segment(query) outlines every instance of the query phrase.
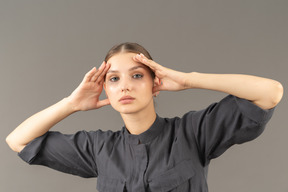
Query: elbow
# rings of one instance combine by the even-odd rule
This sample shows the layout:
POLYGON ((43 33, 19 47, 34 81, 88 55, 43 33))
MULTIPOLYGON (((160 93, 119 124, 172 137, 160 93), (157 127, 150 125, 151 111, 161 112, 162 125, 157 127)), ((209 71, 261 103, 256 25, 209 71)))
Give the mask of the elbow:
POLYGON ((280 82, 276 81, 275 86, 275 91, 274 95, 275 94, 273 98, 273 102, 272 102, 274 106, 275 107, 281 100, 283 96, 284 90, 283 86, 280 82))
POLYGON ((17 148, 14 143, 13 140, 12 140, 10 135, 9 134, 6 138, 6 142, 11 149, 16 152, 18 152, 17 149, 17 148))
POLYGON ((11 137, 13 136, 9 135, 6 137, 6 142, 10 148, 14 151, 19 153, 25 146, 25 145, 22 146, 15 143, 13 139, 11 137))
POLYGON ((276 107, 281 100, 283 95, 283 87, 281 83, 273 80, 272 83, 271 85, 271 83, 265 86, 265 91, 261 94, 261 98, 257 100, 254 101, 254 103, 263 109, 268 110, 266 109, 270 109, 276 107))
POLYGON ((270 99, 271 107, 272 108, 278 105, 278 104, 281 100, 283 96, 284 89, 281 83, 277 81, 275 81, 274 84, 273 89, 271 91, 271 95, 270 99))

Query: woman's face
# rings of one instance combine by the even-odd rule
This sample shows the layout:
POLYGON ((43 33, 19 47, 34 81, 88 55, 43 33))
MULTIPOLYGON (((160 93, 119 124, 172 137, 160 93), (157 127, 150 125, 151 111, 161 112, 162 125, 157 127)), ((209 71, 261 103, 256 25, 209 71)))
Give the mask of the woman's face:
POLYGON ((152 112, 149 110, 154 110, 153 96, 152 89, 154 83, 150 72, 147 66, 140 63, 134 61, 132 57, 136 55, 135 53, 119 53, 110 58, 110 59, 106 62, 112 64, 106 75, 104 87, 107 95, 113 108, 120 113, 125 114, 137 113, 147 109, 147 112, 152 112))

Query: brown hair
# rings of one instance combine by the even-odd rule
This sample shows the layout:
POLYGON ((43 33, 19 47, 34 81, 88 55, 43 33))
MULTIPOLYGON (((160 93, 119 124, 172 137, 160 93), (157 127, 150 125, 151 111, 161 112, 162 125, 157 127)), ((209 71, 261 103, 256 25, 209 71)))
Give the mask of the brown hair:
MULTIPOLYGON (((147 50, 142 46, 136 43, 126 42, 114 46, 110 49, 106 55, 105 59, 105 63, 106 62, 113 56, 119 53, 134 53, 139 54, 141 53, 145 55, 148 59, 153 60, 151 56, 147 50)), ((154 80, 155 77, 155 73, 149 68, 151 75, 154 80)))

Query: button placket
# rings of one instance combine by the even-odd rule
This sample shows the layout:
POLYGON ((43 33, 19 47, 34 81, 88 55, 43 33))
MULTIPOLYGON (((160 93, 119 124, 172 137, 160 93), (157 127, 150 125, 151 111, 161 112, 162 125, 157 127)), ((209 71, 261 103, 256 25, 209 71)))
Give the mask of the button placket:
POLYGON ((134 178, 133 178, 136 184, 136 185, 132 187, 134 189, 131 191, 145 191, 146 186, 145 188, 144 175, 145 174, 147 167, 148 159, 147 154, 147 150, 145 144, 137 144, 139 145, 134 145, 135 156, 134 171, 133 176, 134 174, 134 178))

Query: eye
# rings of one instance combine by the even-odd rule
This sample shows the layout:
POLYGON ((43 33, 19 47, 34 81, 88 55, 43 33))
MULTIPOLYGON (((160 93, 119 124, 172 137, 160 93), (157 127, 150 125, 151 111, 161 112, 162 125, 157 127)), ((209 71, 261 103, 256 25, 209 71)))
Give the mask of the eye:
POLYGON ((110 80, 108 81, 115 82, 119 80, 119 77, 112 77, 108 79, 110 80))
POLYGON ((144 76, 141 74, 134 74, 133 77, 135 79, 140 79, 144 76))

